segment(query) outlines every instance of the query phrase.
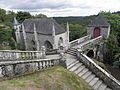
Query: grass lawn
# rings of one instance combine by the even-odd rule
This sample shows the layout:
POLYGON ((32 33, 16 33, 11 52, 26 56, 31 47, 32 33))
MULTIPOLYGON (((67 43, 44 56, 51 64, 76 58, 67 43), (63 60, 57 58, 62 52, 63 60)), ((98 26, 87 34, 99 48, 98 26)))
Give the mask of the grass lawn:
POLYGON ((29 73, 24 76, 17 78, 13 78, 15 79, 0 82, 0 90, 93 90, 88 86, 89 85, 85 83, 83 79, 80 78, 80 77, 73 73, 60 66, 56 66, 52 68, 47 70, 40 71, 33 73, 29 73))

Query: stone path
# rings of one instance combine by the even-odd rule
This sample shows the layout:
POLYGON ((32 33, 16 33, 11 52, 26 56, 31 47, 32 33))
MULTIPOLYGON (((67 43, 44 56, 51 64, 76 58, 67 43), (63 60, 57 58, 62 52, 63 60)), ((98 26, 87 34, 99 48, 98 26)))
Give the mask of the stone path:
POLYGON ((66 60, 67 68, 68 70, 73 72, 82 78, 95 90, 113 90, 108 87, 107 86, 101 79, 94 74, 80 62, 77 60, 76 56, 70 55, 71 54, 66 54, 66 60))

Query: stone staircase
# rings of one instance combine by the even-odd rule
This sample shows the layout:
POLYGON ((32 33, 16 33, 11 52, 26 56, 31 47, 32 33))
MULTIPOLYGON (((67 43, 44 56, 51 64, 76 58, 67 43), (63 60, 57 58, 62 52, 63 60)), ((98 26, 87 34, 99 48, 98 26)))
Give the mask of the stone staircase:
POLYGON ((78 54, 74 53, 78 51, 74 48, 71 48, 67 50, 66 53, 71 55, 76 56, 78 54))
POLYGON ((67 67, 68 70, 73 72, 82 78, 95 90, 113 90, 111 89, 98 77, 93 73, 92 74, 92 70, 91 72, 87 67, 77 60, 75 51, 77 50, 73 48, 72 48, 68 50, 67 50, 66 54, 67 53, 66 57, 67 55, 67 61, 66 59, 67 67))
POLYGON ((82 78, 95 90, 113 90, 108 87, 107 86, 102 80, 93 73, 81 63, 79 61, 75 60, 75 61, 68 65, 67 64, 67 68, 68 70, 73 72, 82 78))

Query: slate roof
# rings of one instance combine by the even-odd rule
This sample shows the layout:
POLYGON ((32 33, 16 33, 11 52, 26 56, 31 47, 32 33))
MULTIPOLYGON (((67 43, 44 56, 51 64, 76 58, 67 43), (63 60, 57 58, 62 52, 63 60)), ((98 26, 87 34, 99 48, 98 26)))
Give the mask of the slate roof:
POLYGON ((34 25, 35 23, 37 33, 43 34, 46 35, 52 35, 53 24, 54 22, 55 32, 56 36, 58 34, 64 33, 65 31, 66 30, 62 28, 54 19, 50 18, 41 18, 39 19, 26 19, 23 23, 25 30, 25 32, 32 32, 33 34, 34 30, 34 25))
POLYGON ((88 26, 110 26, 110 25, 104 17, 100 15, 99 15, 95 18, 96 19, 92 21, 88 26))

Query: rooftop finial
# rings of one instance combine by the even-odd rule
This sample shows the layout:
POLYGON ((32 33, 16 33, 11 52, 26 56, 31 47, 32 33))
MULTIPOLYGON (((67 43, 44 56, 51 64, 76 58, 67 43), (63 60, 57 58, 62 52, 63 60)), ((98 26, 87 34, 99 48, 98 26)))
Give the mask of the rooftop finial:
POLYGON ((18 25, 19 23, 16 18, 17 17, 14 17, 13 24, 14 25, 18 25))

